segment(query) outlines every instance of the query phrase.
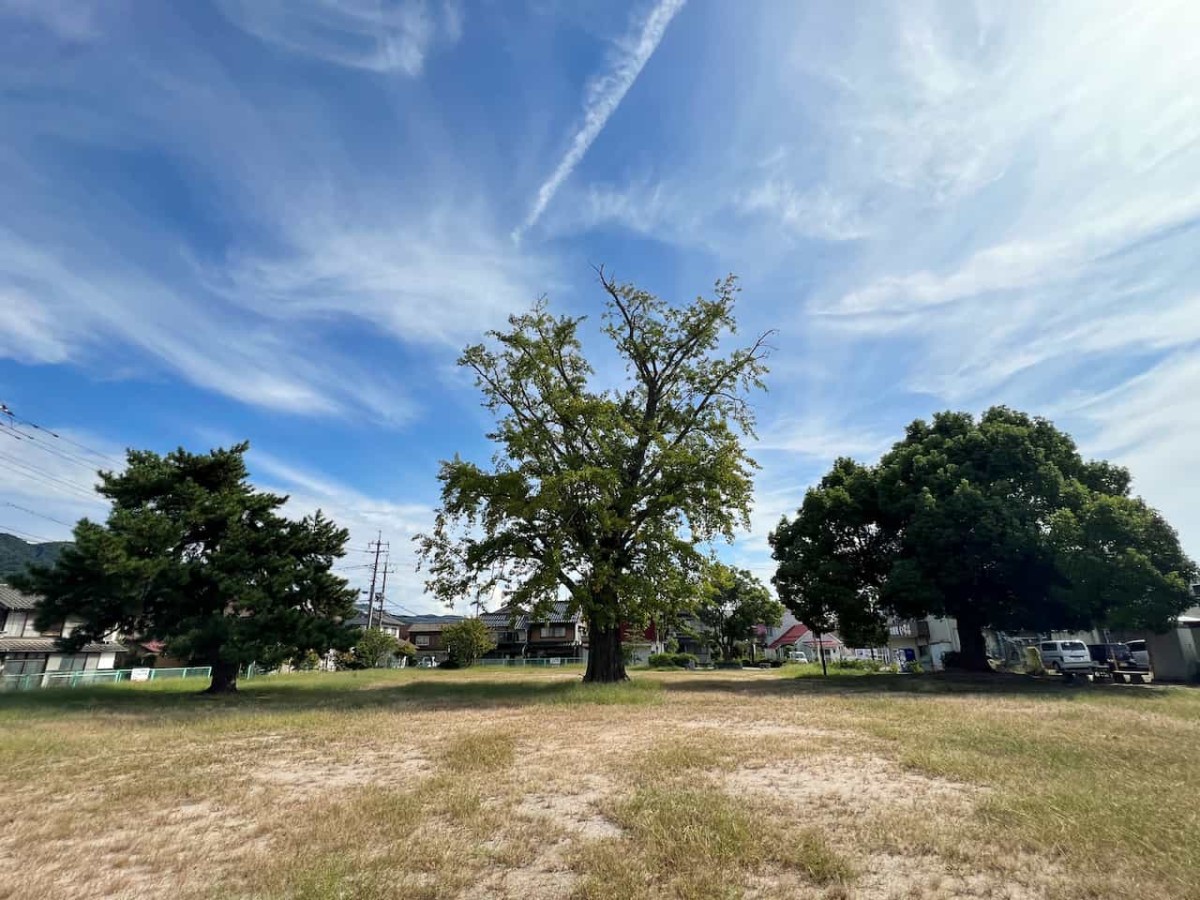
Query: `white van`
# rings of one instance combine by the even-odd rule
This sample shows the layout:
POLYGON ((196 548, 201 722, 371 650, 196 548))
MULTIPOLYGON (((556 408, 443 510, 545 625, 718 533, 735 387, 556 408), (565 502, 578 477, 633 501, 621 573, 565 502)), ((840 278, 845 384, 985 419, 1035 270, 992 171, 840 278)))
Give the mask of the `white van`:
POLYGON ((809 661, 804 651, 794 650, 788 652, 787 661, 791 663, 796 663, 807 664, 809 661))
POLYGON ((1038 644, 1044 666, 1049 670, 1060 673, 1077 672, 1087 672, 1093 670, 1093 661, 1086 644, 1077 640, 1066 640, 1062 641, 1044 641, 1038 644))

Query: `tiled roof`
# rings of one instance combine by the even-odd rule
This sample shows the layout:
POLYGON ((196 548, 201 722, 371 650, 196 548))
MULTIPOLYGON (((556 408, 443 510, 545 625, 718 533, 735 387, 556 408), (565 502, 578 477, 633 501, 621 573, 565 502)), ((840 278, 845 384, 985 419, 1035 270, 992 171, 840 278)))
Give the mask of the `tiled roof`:
POLYGON ((23 593, 5 583, 0 583, 0 608, 11 610, 32 610, 37 607, 40 597, 23 593))
POLYGON ((490 628, 503 629, 528 629, 529 617, 519 610, 513 610, 509 607, 502 607, 494 612, 485 612, 480 615, 480 619, 490 628))
MULTIPOLYGON (((28 638, 0 637, 0 652, 9 652, 54 653, 61 652, 57 646, 55 638, 28 638)), ((126 648, 122 644, 112 643, 90 643, 83 646, 79 652, 88 653, 115 652, 125 652, 126 648)))
POLYGON ((460 619, 455 619, 451 621, 427 621, 415 622, 409 625, 409 629, 410 633, 420 633, 439 632, 448 625, 453 624, 460 619))
POLYGON ((482 613, 480 617, 488 626, 495 628, 526 628, 531 624, 571 624, 579 622, 581 618, 579 611, 569 612, 570 605, 569 601, 556 601, 547 609, 546 613, 536 612, 529 614, 518 611, 514 612, 509 606, 502 607, 493 612, 482 613))
MULTIPOLYGON (((379 610, 375 609, 371 615, 371 622, 374 624, 379 624, 398 627, 407 625, 408 621, 386 612, 383 612, 381 618, 379 610)), ((364 609, 358 609, 355 616, 346 621, 346 625, 366 627, 367 622, 367 611, 364 609)))
POLYGON ((804 625, 799 623, 790 627, 777 638, 768 645, 768 649, 777 649, 783 646, 793 644, 804 637, 810 630, 804 625))

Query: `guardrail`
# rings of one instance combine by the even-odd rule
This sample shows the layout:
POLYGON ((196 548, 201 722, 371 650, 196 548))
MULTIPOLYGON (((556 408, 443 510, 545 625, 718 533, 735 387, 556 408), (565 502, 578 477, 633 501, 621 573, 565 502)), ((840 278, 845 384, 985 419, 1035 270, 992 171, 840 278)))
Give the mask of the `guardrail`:
POLYGON ((195 666, 191 667, 151 669, 93 670, 83 670, 64 672, 49 672, 30 674, 0 675, 0 692, 30 690, 45 688, 69 688, 132 681, 148 681, 200 677, 211 678, 211 666, 195 666), (136 670, 140 676, 136 679, 131 676, 136 670))

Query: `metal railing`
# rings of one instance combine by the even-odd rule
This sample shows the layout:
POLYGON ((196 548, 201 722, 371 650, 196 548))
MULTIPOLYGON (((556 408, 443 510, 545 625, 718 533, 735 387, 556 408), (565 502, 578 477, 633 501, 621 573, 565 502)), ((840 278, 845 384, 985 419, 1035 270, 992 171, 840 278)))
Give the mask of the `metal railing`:
POLYGON ((211 666, 194 666, 177 668, 139 669, 139 678, 132 679, 133 669, 109 670, 83 670, 64 672, 50 672, 27 674, 0 675, 0 692, 31 690, 46 688, 67 688, 134 681, 147 681, 201 677, 207 678, 211 676, 211 666))

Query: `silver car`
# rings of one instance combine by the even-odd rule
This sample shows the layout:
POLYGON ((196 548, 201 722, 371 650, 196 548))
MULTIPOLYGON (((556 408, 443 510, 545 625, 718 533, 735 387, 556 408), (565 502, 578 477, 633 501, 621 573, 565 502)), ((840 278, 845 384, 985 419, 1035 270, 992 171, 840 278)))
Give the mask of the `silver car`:
POLYGON ((1043 664, 1048 669, 1060 673, 1092 671, 1094 665, 1086 644, 1077 640, 1065 640, 1061 641, 1042 641, 1039 646, 1043 664))

